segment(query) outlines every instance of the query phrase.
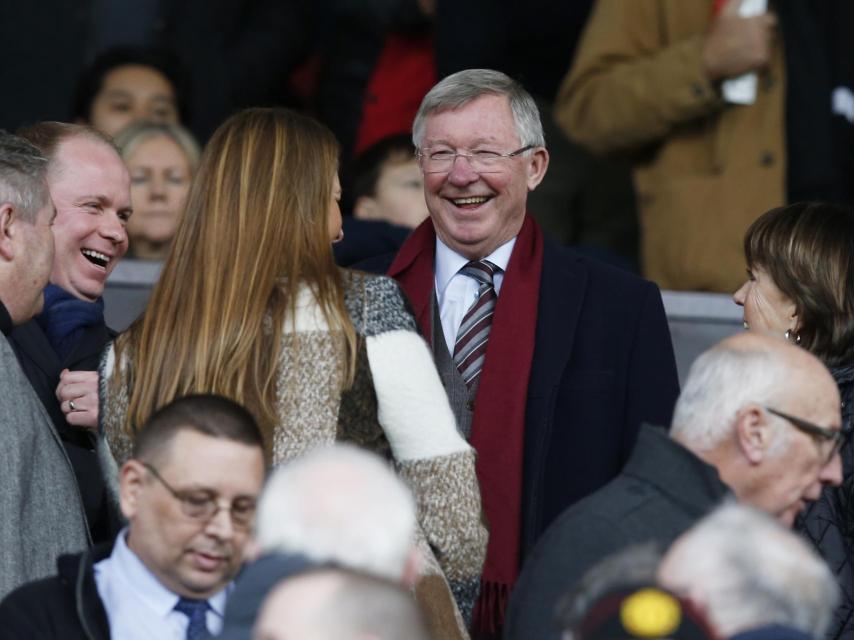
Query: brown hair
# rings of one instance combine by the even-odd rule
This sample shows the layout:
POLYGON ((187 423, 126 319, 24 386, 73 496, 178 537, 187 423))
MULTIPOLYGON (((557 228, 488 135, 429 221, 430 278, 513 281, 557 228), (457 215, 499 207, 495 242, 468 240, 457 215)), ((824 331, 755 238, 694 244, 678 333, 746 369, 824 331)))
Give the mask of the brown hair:
MULTIPOLYGON (((332 133, 317 121, 285 109, 247 109, 229 118, 214 134, 203 153, 173 245, 145 312, 115 344, 118 364, 126 353, 133 363, 126 431, 130 436, 156 409, 177 397, 193 393, 217 393, 241 403, 255 415, 269 444, 277 421, 276 384, 284 321, 295 317, 297 293, 303 284, 311 289, 331 332, 343 336, 344 352, 341 364, 345 386, 353 383, 357 337, 345 308, 341 274, 332 256, 327 217, 340 149, 332 133)), ((116 368, 115 384, 119 384, 121 365, 116 368)))
POLYGON ((744 243, 745 256, 749 267, 758 266, 766 270, 782 293, 795 303, 799 321, 798 333, 801 345, 829 365, 849 364, 854 360, 854 255, 854 209, 847 206, 825 203, 798 203, 773 209, 756 219, 746 232, 744 243))

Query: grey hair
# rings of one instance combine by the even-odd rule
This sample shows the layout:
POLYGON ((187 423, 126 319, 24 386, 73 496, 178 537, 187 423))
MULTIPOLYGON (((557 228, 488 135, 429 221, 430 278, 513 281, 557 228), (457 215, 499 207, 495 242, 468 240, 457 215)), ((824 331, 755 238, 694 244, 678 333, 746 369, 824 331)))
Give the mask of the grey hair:
POLYGON ((318 562, 333 561, 345 566, 394 580, 402 579, 413 546, 416 527, 415 503, 409 489, 379 457, 350 445, 338 444, 319 448, 278 468, 268 482, 259 502, 256 524, 258 542, 263 552, 300 553, 318 562))
MULTIPOLYGON (((699 451, 711 449, 728 437, 739 410, 749 403, 772 406, 785 397, 788 365, 784 357, 774 350, 753 348, 735 348, 726 344, 719 344, 700 355, 691 366, 686 382, 676 403, 670 432, 673 437, 699 451)), ((781 421, 776 421, 776 435, 770 454, 782 453, 791 435, 791 429, 785 429, 781 421)))
POLYGON ((447 76, 433 87, 425 96, 414 119, 412 139, 417 150, 421 148, 427 116, 433 113, 449 110, 457 109, 484 95, 505 95, 508 100, 521 146, 545 147, 545 139, 539 111, 533 98, 519 83, 502 72, 488 69, 468 69, 447 76))
POLYGON ((126 162, 140 144, 152 138, 159 136, 165 136, 177 144, 187 158, 191 173, 195 173, 198 164, 201 151, 199 144, 188 130, 179 124, 171 123, 156 123, 145 121, 137 121, 128 125, 115 136, 114 141, 122 157, 126 162))
POLYGON ((7 203, 12 205, 22 220, 32 224, 36 220, 37 213, 48 203, 49 193, 46 180, 48 160, 40 150, 25 139, 0 129, 0 204, 7 203))
POLYGON ((784 527, 764 512, 730 501, 712 512, 681 537, 664 559, 661 575, 666 587, 686 589, 706 607, 711 622, 722 636, 729 637, 744 630, 775 624, 795 628, 817 638, 824 637, 839 597, 838 585, 827 565, 803 539, 784 527))
POLYGON ((662 555, 658 546, 654 541, 640 544, 634 544, 607 556, 587 571, 581 578, 559 601, 556 610, 557 623, 566 638, 571 639, 579 636, 580 627, 592 605, 596 604, 604 594, 622 588, 631 588, 655 583, 656 575, 662 555))

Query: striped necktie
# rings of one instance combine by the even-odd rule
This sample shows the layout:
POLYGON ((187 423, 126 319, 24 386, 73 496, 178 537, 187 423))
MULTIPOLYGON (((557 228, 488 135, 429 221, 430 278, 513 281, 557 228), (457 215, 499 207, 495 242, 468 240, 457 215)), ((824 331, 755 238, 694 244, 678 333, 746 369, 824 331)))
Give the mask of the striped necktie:
POLYGON ((202 640, 210 637, 206 623, 206 614, 209 607, 207 600, 198 600, 181 597, 174 608, 188 617, 188 626, 186 631, 185 640, 202 640))
POLYGON ((471 387, 477 379, 482 369, 497 296, 494 287, 493 276, 500 268, 486 260, 468 262, 459 272, 474 279, 479 283, 476 300, 465 314, 456 338, 453 357, 454 363, 467 386, 471 387))

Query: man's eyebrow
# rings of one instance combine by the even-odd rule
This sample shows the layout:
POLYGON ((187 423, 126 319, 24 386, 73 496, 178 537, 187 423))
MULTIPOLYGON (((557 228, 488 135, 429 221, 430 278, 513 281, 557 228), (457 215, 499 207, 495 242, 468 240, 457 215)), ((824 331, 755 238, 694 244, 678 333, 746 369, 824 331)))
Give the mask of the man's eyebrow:
POLYGON ((96 201, 103 206, 109 204, 110 201, 109 198, 104 195, 88 194, 84 194, 75 199, 74 202, 78 204, 84 204, 92 201, 96 201))

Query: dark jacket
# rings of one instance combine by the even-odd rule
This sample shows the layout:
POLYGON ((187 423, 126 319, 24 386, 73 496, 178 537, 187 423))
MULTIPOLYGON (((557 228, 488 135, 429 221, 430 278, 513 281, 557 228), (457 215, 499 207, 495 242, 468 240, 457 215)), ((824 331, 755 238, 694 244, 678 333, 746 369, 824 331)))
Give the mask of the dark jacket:
POLYGON ((531 640, 558 639, 559 633, 553 628, 554 610, 560 597, 598 561, 630 544, 654 541, 664 548, 729 494, 716 470, 674 441, 660 428, 645 425, 640 432, 636 447, 624 469, 615 479, 562 514, 545 533, 527 560, 511 597, 506 619, 505 636, 507 640, 531 640))
MULTIPOLYGON (((849 438, 841 450, 843 466, 843 484, 839 487, 825 487, 819 500, 812 502, 796 523, 796 527, 813 545, 823 557, 837 578, 841 591, 839 604, 834 613, 834 617, 826 638, 854 640, 854 448, 849 438)), ((838 384, 842 401, 843 428, 847 430, 854 429, 854 366, 830 368, 838 384)))
MULTIPOLYGON (((672 345, 660 293, 656 286, 628 273, 581 256, 544 238, 543 260, 533 361, 528 386, 525 417, 521 556, 523 560, 542 533, 559 514, 615 477, 629 457, 641 423, 669 424, 679 387, 672 345)), ((370 271, 386 270, 391 262, 391 256, 356 265, 370 271)))
POLYGON ((110 636, 108 619, 96 587, 93 568, 94 564, 108 557, 112 550, 112 543, 106 543, 92 548, 83 553, 61 556, 57 562, 58 575, 24 585, 11 593, 0 604, 0 640, 109 640, 110 636))
POLYGON ((234 591, 229 595, 222 632, 218 637, 222 640, 251 640, 253 626, 263 603, 270 592, 282 581, 305 572, 324 567, 335 567, 335 563, 318 563, 298 554, 292 555, 273 553, 262 556, 255 561, 245 566, 236 579, 234 591))
POLYGON ((522 549, 523 560, 550 523, 569 506, 604 485, 618 474, 632 452, 641 423, 669 424, 680 389, 669 329, 659 290, 654 284, 559 246, 545 238, 534 355, 528 388, 525 432, 522 549))
POLYGON ((63 361, 59 358, 36 319, 14 328, 11 334, 10 341, 26 376, 48 413, 62 439, 78 481, 93 539, 97 542, 109 540, 114 534, 108 513, 104 483, 94 446, 94 439, 87 431, 68 425, 55 394, 61 370, 97 371, 102 350, 117 335, 104 324, 86 327, 75 349, 63 361))

